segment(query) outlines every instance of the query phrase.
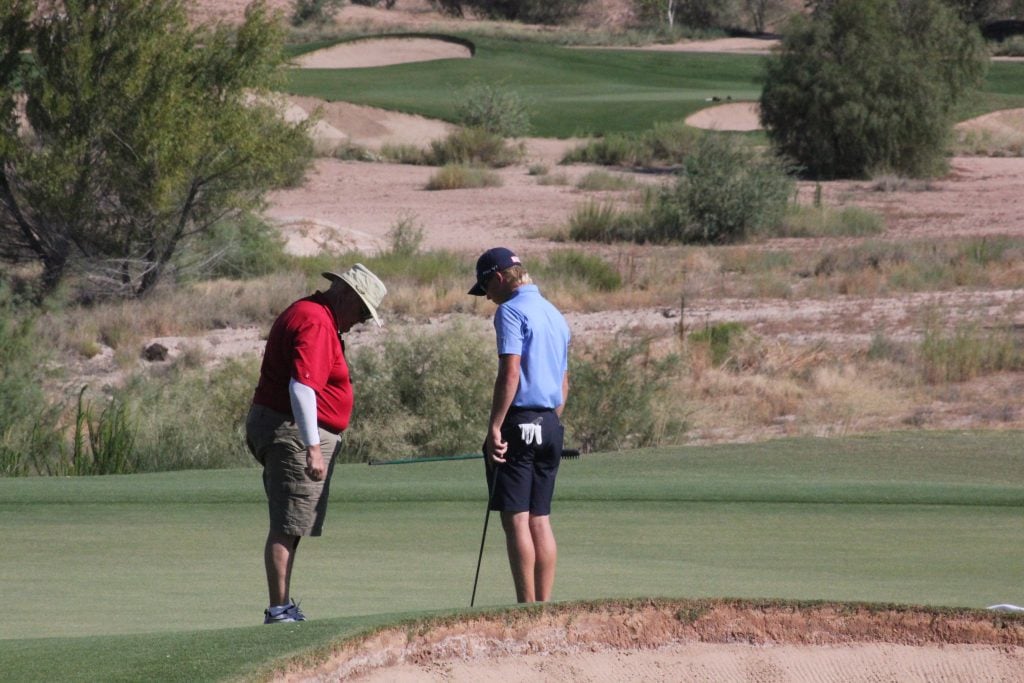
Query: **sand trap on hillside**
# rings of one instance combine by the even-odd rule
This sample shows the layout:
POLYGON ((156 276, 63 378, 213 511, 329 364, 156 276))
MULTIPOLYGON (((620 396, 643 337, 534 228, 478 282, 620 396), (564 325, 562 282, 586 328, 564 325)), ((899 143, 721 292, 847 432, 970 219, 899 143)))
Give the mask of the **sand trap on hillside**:
POLYGON ((289 102, 310 115, 318 114, 320 122, 338 131, 353 143, 373 149, 379 149, 382 144, 409 144, 423 147, 432 140, 445 137, 456 127, 443 121, 371 107, 342 102, 330 102, 311 97, 291 96, 289 102))
POLYGON ((719 39, 680 42, 668 44, 653 44, 636 48, 613 48, 617 49, 636 49, 648 51, 681 52, 705 52, 709 53, 718 52, 749 54, 768 54, 781 43, 778 39, 770 38, 723 38, 719 39))
POLYGON ((1024 109, 1012 109, 992 112, 957 124, 957 130, 985 131, 997 135, 1019 135, 1024 134, 1024 109))
POLYGON ((685 124, 698 128, 722 131, 749 131, 761 129, 758 113, 758 102, 735 102, 707 108, 697 112, 686 119, 685 124))
POLYGON ((334 69, 376 67, 407 63, 446 59, 471 58, 473 53, 467 46, 457 43, 443 40, 424 38, 382 38, 355 41, 343 43, 304 55, 296 59, 293 63, 300 68, 334 69))
MULTIPOLYGON (((698 128, 725 131, 749 131, 761 129, 758 114, 758 105, 754 102, 735 102, 707 108, 695 113, 686 119, 687 124, 698 128)), ((959 130, 982 131, 999 136, 1024 135, 1024 108, 992 112, 960 123, 955 127, 959 130)))

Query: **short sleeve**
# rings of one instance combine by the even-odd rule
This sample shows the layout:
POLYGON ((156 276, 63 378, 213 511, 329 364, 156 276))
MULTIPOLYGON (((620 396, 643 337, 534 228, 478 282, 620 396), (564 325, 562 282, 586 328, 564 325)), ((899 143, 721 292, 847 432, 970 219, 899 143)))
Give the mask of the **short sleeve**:
POLYGON ((304 326, 296 332, 293 345, 293 355, 292 378, 320 392, 326 386, 333 362, 333 350, 337 333, 324 325, 313 324, 304 326))
POLYGON ((497 348, 498 355, 523 355, 524 342, 526 334, 525 319, 520 312, 510 306, 500 305, 495 313, 494 324, 496 332, 497 348))

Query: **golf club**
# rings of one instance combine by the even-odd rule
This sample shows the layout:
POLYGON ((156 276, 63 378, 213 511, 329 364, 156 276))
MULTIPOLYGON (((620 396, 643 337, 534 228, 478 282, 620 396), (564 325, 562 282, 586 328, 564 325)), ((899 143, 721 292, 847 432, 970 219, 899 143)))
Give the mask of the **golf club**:
POLYGON ((500 465, 495 464, 489 483, 489 491, 481 540, 471 597, 470 607, 474 606, 478 582, 486 536, 490 513, 490 507, 496 482, 498 472, 500 465))
MULTIPOLYGON (((396 459, 372 459, 368 460, 368 466, 394 465, 431 462, 452 461, 480 459, 484 456, 480 454, 463 454, 459 455, 436 456, 396 459)), ((564 449, 562 453, 562 459, 576 459, 580 458, 580 451, 577 449, 564 449)))

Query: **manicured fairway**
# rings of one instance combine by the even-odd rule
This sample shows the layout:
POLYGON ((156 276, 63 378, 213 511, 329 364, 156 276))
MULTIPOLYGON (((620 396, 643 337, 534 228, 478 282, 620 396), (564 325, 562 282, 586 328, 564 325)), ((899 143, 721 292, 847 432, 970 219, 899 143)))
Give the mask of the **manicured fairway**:
POLYGON ((297 69, 291 72, 284 90, 293 93, 375 106, 453 121, 460 91, 473 82, 496 84, 518 93, 530 107, 533 136, 556 137, 648 129, 655 121, 679 120, 710 104, 710 97, 755 100, 761 91, 757 81, 762 59, 750 56, 583 49, 487 38, 473 38, 478 50, 472 59, 458 59, 360 69, 297 69))
MULTIPOLYGON (((8 612, 19 616, 0 623, 0 668, 51 666, 39 654, 57 647, 64 663, 89 651, 90 661, 119 656, 130 641, 162 658, 160 647, 186 659, 191 681, 200 678, 189 651, 221 672, 362 626, 402 614, 462 609, 468 605, 484 512, 482 465, 478 460, 373 467, 351 465, 338 468, 325 537, 302 542, 293 590, 311 619, 306 636, 250 649, 261 617, 265 596, 261 552, 266 516, 256 469, 68 479, 0 479, 0 567, 8 612), (186 646, 200 637, 213 654, 186 646)), ((560 544, 557 600, 639 596, 821 599, 980 607, 999 602, 1024 603, 1024 545, 1024 435, 1017 433, 907 433, 835 440, 786 440, 753 445, 663 449, 588 456, 564 463, 553 517, 560 544)), ((508 604, 513 599, 498 521, 492 518, 476 604, 484 607, 508 604)), ((138 671, 157 664, 133 650, 138 671)))
MULTIPOLYGON (((533 136, 558 137, 647 130, 654 122, 681 120, 698 110, 716 104, 711 98, 755 101, 760 97, 763 55, 714 54, 573 48, 521 41, 470 37, 477 49, 474 58, 442 60, 374 68, 344 69, 294 69, 283 89, 290 93, 374 106, 453 121, 463 88, 474 82, 498 85, 515 92, 530 105, 533 136)), ((962 119, 998 109, 1024 107, 1024 62, 993 62, 980 93, 960 107, 962 119)))

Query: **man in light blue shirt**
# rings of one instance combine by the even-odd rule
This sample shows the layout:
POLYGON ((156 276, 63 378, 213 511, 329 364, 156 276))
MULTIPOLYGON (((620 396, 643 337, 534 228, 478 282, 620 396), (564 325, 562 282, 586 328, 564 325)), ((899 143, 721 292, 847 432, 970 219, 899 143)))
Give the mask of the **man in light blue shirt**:
POLYGON ((490 509, 500 511, 518 602, 550 601, 558 551, 550 521, 551 502, 563 444, 563 430, 560 418, 568 393, 568 349, 571 334, 562 314, 540 294, 518 257, 508 249, 499 247, 488 250, 477 260, 476 282, 468 294, 486 297, 498 305, 494 318, 499 362, 484 450, 490 488, 490 509))

